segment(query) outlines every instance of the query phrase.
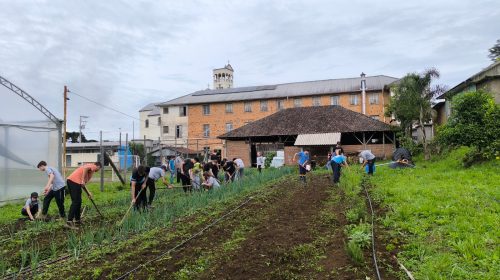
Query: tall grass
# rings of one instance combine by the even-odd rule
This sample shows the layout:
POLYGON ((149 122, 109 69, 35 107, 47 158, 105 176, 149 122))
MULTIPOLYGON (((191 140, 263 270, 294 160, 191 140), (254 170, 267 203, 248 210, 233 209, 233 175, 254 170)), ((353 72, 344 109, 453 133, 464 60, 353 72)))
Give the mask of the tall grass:
POLYGON ((413 169, 393 170, 386 168, 379 168, 371 182, 376 185, 373 191, 375 199, 390 210, 382 222, 391 232, 394 245, 400 247, 398 256, 409 269, 413 271, 417 279, 499 279, 500 271, 499 229, 500 223, 500 184, 499 161, 496 160, 466 169, 462 167, 461 160, 468 150, 463 148, 453 152, 446 157, 429 162, 417 162, 417 167, 413 169))

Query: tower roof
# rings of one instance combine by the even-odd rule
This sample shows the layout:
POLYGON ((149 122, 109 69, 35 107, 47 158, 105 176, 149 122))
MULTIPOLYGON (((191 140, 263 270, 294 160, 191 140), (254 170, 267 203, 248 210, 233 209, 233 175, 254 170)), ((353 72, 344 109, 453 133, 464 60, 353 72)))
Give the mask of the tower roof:
POLYGON ((228 63, 224 68, 228 69, 229 70, 234 71, 234 70, 230 64, 228 63))

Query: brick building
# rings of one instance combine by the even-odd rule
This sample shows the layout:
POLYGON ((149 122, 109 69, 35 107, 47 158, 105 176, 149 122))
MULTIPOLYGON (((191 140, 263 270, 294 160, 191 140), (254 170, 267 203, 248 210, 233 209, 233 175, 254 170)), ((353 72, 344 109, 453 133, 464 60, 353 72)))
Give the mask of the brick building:
POLYGON ((337 105, 338 106, 329 106, 293 108, 283 110, 222 135, 218 137, 225 141, 223 154, 228 158, 240 157, 244 162, 255 164, 257 151, 265 154, 269 152, 284 151, 285 157, 285 164, 292 164, 293 155, 297 152, 306 147, 310 149, 312 158, 321 163, 326 161, 327 153, 340 141, 344 150, 347 155, 355 155, 361 150, 371 150, 378 158, 391 158, 394 148, 394 134, 388 124, 374 119, 362 114, 347 109, 337 105))
POLYGON ((390 119, 384 116, 385 105, 390 101, 390 93, 386 86, 398 79, 383 75, 366 77, 363 73, 361 77, 351 78, 322 80, 247 87, 233 87, 233 69, 229 64, 222 68, 214 70, 214 89, 201 90, 157 105, 163 108, 182 106, 187 107, 187 147, 194 150, 211 149, 223 150, 223 143, 217 137, 256 120, 266 117, 278 111, 289 108, 334 105, 339 105, 350 110, 362 113, 374 119, 389 123, 390 119))

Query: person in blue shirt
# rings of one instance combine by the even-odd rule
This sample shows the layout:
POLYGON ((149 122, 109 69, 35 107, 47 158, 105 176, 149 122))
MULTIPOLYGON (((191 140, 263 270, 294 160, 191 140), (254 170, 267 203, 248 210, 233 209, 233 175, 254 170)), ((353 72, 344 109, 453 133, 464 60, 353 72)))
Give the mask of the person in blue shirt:
POLYGON ((342 166, 348 166, 346 159, 346 157, 344 156, 342 151, 338 148, 334 153, 334 155, 331 160, 331 162, 333 173, 333 182, 334 184, 338 184, 340 180, 342 166))
POLYGON ((169 161, 168 163, 170 175, 170 184, 173 184, 174 182, 174 178, 176 174, 176 171, 175 158, 172 156, 169 161))
POLYGON ((299 176, 299 180, 304 182, 305 184, 306 180, 306 175, 307 171, 306 167, 308 163, 309 165, 310 160, 309 151, 308 149, 304 149, 304 150, 295 154, 292 160, 294 163, 296 159, 298 156, 299 176))

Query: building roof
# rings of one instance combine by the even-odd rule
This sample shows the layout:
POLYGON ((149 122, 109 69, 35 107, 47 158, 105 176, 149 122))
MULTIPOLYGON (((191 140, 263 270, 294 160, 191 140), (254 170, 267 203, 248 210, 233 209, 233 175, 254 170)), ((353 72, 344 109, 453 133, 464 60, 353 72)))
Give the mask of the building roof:
POLYGON ((148 115, 149 116, 159 116, 161 113, 160 108, 158 106, 154 106, 154 107, 148 115))
POLYGON ((139 112, 146 111, 150 111, 154 110, 155 106, 156 108, 156 103, 150 103, 148 104, 139 110, 139 112))
MULTIPOLYGON (((170 100, 166 102, 156 104, 160 106, 182 105, 193 104, 227 102, 247 100, 256 100, 276 98, 282 98, 319 95, 341 93, 360 92, 361 76, 355 78, 333 79, 312 81, 288 83, 272 85, 241 87, 222 89, 209 89, 197 91, 187 95, 170 100)), ((366 77, 366 81, 367 91, 383 90, 384 86, 399 79, 383 75, 374 76, 366 77)))
POLYGON ((367 116, 336 105, 331 106, 303 107, 286 109, 277 112, 271 115, 243 126, 220 136, 217 138, 224 139, 255 137, 278 136, 306 134, 334 133, 337 132, 343 133, 350 132, 361 132, 390 131, 391 127, 385 123, 371 118, 367 116))
MULTIPOLYGON (((484 69, 468 78, 451 89, 444 94, 444 97, 450 97, 465 90, 468 86, 487 80, 494 78, 500 78, 500 61, 496 61, 484 69)), ((443 98, 440 95, 439 98, 443 98)))
MULTIPOLYGON (((66 143, 66 147, 69 148, 79 148, 100 147, 100 142, 92 142, 78 143, 74 143, 68 142, 70 143, 66 143)), ((105 147, 107 147, 120 146, 120 142, 116 141, 103 141, 102 145, 105 147)))
POLYGON ((300 134, 298 135, 294 144, 296 146, 313 146, 330 145, 334 145, 338 143, 341 139, 341 133, 335 132, 333 133, 329 133, 307 134, 300 134))

